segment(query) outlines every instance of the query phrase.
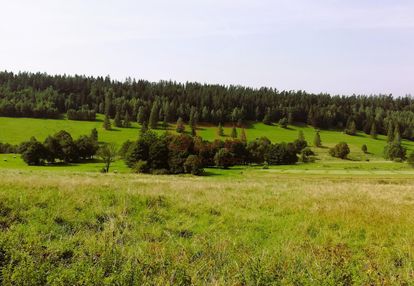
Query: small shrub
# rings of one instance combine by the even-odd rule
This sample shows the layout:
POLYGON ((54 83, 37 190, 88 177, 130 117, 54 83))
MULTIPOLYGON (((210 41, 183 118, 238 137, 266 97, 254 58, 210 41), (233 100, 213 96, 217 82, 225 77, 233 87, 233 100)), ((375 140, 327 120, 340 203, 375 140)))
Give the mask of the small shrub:
POLYGON ((345 160, 350 152, 349 146, 345 142, 341 142, 329 150, 329 154, 334 157, 340 158, 345 160))
POLYGON ((147 161, 140 160, 136 162, 135 163, 132 168, 132 171, 135 173, 148 173, 149 169, 149 167, 147 161))

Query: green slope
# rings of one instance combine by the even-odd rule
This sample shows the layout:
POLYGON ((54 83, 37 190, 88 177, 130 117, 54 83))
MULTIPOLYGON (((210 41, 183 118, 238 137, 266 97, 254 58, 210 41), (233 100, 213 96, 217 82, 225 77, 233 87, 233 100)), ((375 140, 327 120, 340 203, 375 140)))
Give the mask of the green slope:
MULTIPOLYGON (((52 134, 60 130, 65 130, 71 133, 75 138, 81 135, 90 133, 91 129, 97 128, 99 135, 99 140, 103 142, 113 142, 120 145, 127 140, 135 140, 139 134, 140 126, 136 123, 132 123, 132 128, 114 128, 110 131, 106 131, 102 127, 103 116, 98 114, 97 121, 91 122, 64 120, 39 119, 25 118, 14 118, 0 117, 0 142, 4 142, 16 144, 29 139, 31 136, 35 136, 38 140, 44 140, 48 134, 52 134)), ((325 148, 315 148, 320 158, 332 160, 327 156, 328 148, 342 141, 346 142, 350 145, 351 151, 351 159, 364 160, 367 158, 377 160, 382 160, 382 153, 386 142, 384 136, 379 136, 376 141, 365 134, 360 132, 357 136, 350 136, 338 131, 322 130, 320 134, 325 148), (372 154, 364 155, 361 151, 361 147, 365 143, 368 147, 368 151, 372 154)), ((272 142, 292 141, 296 139, 299 129, 303 131, 308 142, 312 144, 313 139, 315 132, 314 128, 306 126, 290 126, 287 130, 276 125, 272 126, 265 125, 261 123, 255 123, 246 128, 246 132, 248 140, 252 140, 259 137, 264 136, 268 137, 272 142)), ((217 127, 210 125, 208 126, 200 126, 196 133, 205 139, 212 140, 219 138, 216 133, 217 127)), ((410 150, 414 150, 414 142, 404 141, 404 145, 410 150)), ((220 139, 227 139, 231 131, 231 126, 225 126, 225 136, 220 139)), ((170 125, 169 130, 174 133, 175 125, 170 125)), ((156 132, 161 133, 166 132, 161 129, 156 132)), ((239 134, 241 129, 237 129, 239 134)))

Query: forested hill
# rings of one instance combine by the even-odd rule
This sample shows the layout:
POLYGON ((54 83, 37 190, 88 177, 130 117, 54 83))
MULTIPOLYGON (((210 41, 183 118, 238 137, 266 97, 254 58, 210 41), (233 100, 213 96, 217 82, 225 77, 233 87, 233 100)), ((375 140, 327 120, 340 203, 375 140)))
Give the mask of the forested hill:
POLYGON ((316 128, 336 128, 350 130, 362 130, 368 133, 382 133, 393 132, 397 129, 404 138, 413 139, 414 121, 414 99, 409 96, 397 98, 390 96, 333 96, 326 94, 310 94, 303 91, 280 91, 270 88, 255 89, 241 86, 228 86, 193 83, 188 82, 184 84, 170 81, 151 82, 143 80, 127 80, 123 82, 112 80, 108 77, 94 77, 58 75, 54 76, 41 73, 24 73, 0 72, 0 116, 19 117, 58 118, 66 113, 70 119, 85 120, 94 120, 95 112, 104 113, 111 117, 127 117, 141 122, 155 121, 174 122, 181 117, 185 122, 191 118, 201 122, 219 123, 232 122, 240 124, 244 121, 262 121, 268 124, 275 122, 284 121, 310 124, 316 128))

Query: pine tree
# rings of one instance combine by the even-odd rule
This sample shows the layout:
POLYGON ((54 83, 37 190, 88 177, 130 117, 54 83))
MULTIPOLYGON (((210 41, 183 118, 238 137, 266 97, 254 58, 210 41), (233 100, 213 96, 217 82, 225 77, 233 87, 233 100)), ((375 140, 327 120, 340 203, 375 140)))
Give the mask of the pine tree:
POLYGON ((376 139, 377 139, 377 135, 376 124, 377 123, 373 122, 370 130, 370 134, 371 138, 376 139))
POLYGON ((94 128, 91 130, 91 134, 90 137, 93 141, 97 142, 98 140, 98 132, 96 128, 94 128))
POLYGON ((271 125, 271 112, 270 108, 268 108, 266 113, 263 119, 263 123, 267 125, 271 125))
POLYGON ((141 126, 140 133, 143 134, 147 132, 148 130, 148 125, 146 121, 144 121, 141 126))
POLYGON ((196 128, 193 126, 191 126, 191 136, 195 137, 196 135, 196 128))
POLYGON ((314 146, 318 147, 322 147, 322 143, 321 138, 319 132, 320 131, 317 131, 314 138, 314 146))
POLYGON ((122 127, 122 122, 120 118, 119 112, 118 113, 117 111, 114 119, 114 123, 115 127, 122 127))
POLYGON ((231 134, 231 136, 233 139, 237 138, 237 130, 235 126, 233 126, 231 134))
POLYGON ((185 129, 184 123, 181 117, 179 117, 177 121, 176 132, 178 133, 182 133, 186 130, 185 129))
POLYGON ((104 120, 103 127, 105 130, 109 130, 111 129, 111 125, 110 120, 108 114, 105 114, 105 118, 104 120))
POLYGON ((166 129, 168 128, 168 124, 167 117, 168 117, 166 113, 164 113, 163 124, 163 128, 166 129))
POLYGON ((152 106, 149 121, 149 127, 152 129, 156 129, 158 124, 158 106, 156 102, 154 102, 152 106))
POLYGON ((394 132, 394 138, 393 142, 397 144, 400 144, 401 142, 401 137, 398 126, 396 126, 394 132))
POLYGON ((246 133, 244 128, 243 127, 240 135, 240 139, 243 143, 247 143, 247 138, 246 133))
POLYGON ((137 122, 140 124, 142 124, 145 120, 145 111, 143 106, 140 106, 138 110, 137 118, 137 122))
POLYGON ((394 141, 394 131, 392 122, 389 122, 388 126, 387 135, 387 142, 389 142, 389 143, 394 141))
POLYGON ((131 127, 130 118, 128 111, 126 111, 124 118, 123 127, 127 128, 131 127))
POLYGON ((217 133, 218 136, 224 136, 224 131, 221 123, 219 123, 217 133))
POLYGON ((305 141, 305 139, 304 134, 302 130, 299 130, 298 135, 298 140, 301 141, 305 141))

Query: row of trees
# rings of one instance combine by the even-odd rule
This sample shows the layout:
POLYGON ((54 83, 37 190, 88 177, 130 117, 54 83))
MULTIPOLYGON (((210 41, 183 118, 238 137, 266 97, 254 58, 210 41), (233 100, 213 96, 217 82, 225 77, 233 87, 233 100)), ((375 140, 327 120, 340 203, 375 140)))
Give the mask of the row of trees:
POLYGON ((188 82, 184 84, 168 81, 152 82, 128 79, 122 82, 112 80, 108 77, 62 76, 52 76, 43 74, 0 72, 0 116, 17 116, 55 118, 71 110, 94 110, 113 119, 118 115, 120 121, 136 121, 148 124, 150 128, 156 128, 158 123, 176 122, 180 118, 187 123, 193 119, 200 122, 219 123, 231 122, 240 125, 245 121, 261 121, 267 124, 278 123, 283 127, 296 122, 309 124, 317 128, 338 128, 353 136, 358 129, 368 134, 386 134, 391 125, 398 128, 402 138, 413 139, 414 121, 414 99, 409 96, 395 98, 390 95, 368 96, 333 96, 326 94, 312 94, 301 91, 281 91, 271 88, 256 89, 247 87, 201 84, 188 82))
POLYGON ((62 130, 52 136, 48 136, 43 143, 38 141, 33 137, 28 141, 22 143, 19 147, 19 153, 21 153, 23 160, 29 165, 43 165, 46 163, 52 164, 58 162, 66 163, 79 162, 83 160, 90 159, 95 155, 98 149, 98 135, 96 129, 93 129, 89 136, 84 135, 79 137, 77 140, 73 140, 72 136, 67 132, 62 130))
POLYGON ((96 114, 95 110, 89 110, 85 108, 83 108, 79 110, 69 109, 67 112, 67 118, 70 120, 89 121, 95 121, 96 119, 96 114))
POLYGON ((314 155, 307 146, 307 142, 303 139, 303 133, 300 133, 298 139, 291 143, 272 144, 266 137, 259 138, 248 143, 238 139, 231 139, 224 141, 220 140, 216 140, 212 142, 206 141, 199 137, 193 137, 186 134, 173 135, 168 133, 160 136, 156 135, 153 131, 147 131, 142 133, 139 139, 135 142, 128 141, 124 143, 120 151, 121 157, 123 157, 127 165, 135 171, 145 173, 167 173, 171 174, 188 173, 198 175, 203 173, 203 168, 214 166, 225 168, 236 165, 253 164, 262 164, 265 162, 270 165, 276 165, 295 164, 299 159, 298 154, 304 162, 309 162, 309 157, 314 155))

